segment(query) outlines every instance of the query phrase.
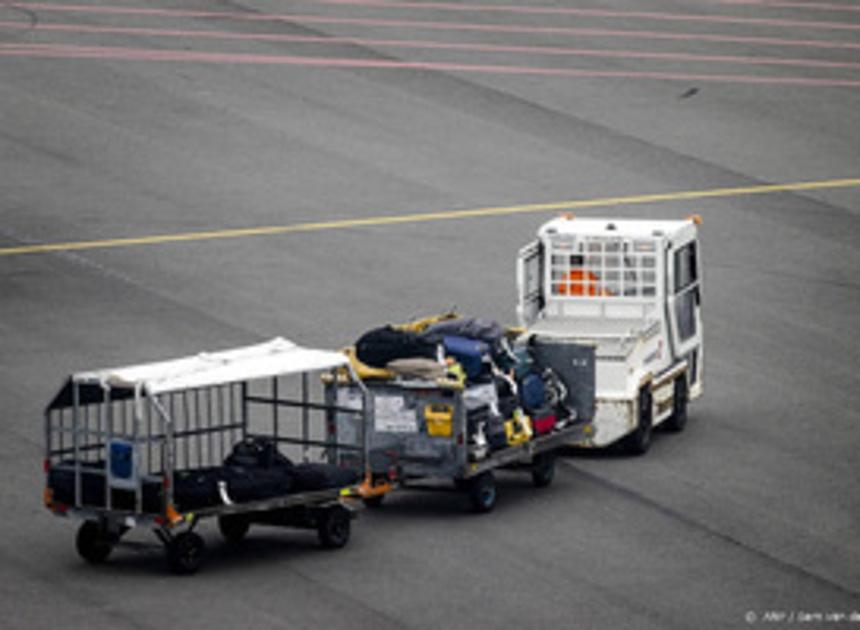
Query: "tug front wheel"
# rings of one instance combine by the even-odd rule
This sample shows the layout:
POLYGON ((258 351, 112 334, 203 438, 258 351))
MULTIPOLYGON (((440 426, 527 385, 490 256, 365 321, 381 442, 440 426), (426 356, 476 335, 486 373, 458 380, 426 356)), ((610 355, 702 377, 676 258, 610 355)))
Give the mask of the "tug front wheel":
POLYGON ((684 430, 687 423, 687 405, 689 398, 689 394, 686 376, 682 375, 674 381, 674 392, 673 413, 666 421, 664 425, 668 431, 678 433, 684 430))

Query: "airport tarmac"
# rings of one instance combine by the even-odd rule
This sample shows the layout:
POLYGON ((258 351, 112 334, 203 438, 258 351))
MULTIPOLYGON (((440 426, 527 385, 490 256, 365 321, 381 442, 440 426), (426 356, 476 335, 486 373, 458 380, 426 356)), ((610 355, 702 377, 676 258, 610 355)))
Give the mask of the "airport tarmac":
POLYGON ((111 0, 107 2, 0 2, 0 386, 5 433, 0 443, 0 626, 7 628, 669 628, 722 628, 789 625, 860 628, 860 404, 858 318, 860 307, 860 4, 797 0, 584 0, 580 2, 304 0, 111 0), (167 576, 160 547, 119 549, 105 566, 88 566, 74 553, 74 523, 51 516, 42 505, 43 408, 69 373, 244 345, 281 335, 307 345, 335 348, 349 344, 370 327, 448 309, 515 323, 515 254, 545 221, 570 207, 579 216, 674 218, 701 214, 706 394, 691 407, 689 428, 680 435, 660 434, 644 458, 567 452, 551 487, 536 492, 523 475, 502 475, 497 510, 474 516, 456 493, 400 492, 356 520, 350 545, 337 553, 320 550, 313 534, 260 528, 238 549, 225 546, 211 524, 202 527, 211 551, 201 572, 190 579, 167 576))

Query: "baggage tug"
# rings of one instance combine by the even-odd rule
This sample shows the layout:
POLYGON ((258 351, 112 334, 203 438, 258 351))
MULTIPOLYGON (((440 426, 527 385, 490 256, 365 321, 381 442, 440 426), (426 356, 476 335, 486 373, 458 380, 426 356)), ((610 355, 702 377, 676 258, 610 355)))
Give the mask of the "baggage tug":
POLYGON ((551 350, 545 354, 555 370, 562 375, 576 368, 577 355, 564 351, 567 344, 590 345, 595 349, 595 408, 593 416, 594 433, 576 445, 602 447, 617 443, 631 454, 644 454, 650 446, 652 429, 661 424, 671 431, 682 431, 687 421, 687 403, 702 394, 702 352, 701 289, 698 230, 701 220, 697 215, 684 220, 579 219, 567 214, 540 226, 536 240, 519 251, 517 271, 519 322, 533 342, 551 350))

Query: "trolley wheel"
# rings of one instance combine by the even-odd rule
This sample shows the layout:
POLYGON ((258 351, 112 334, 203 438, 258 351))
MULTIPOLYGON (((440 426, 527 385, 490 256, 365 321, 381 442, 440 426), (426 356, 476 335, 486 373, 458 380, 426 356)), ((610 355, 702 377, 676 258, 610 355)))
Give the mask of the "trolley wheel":
POLYGON ((546 487, 550 485, 554 478, 556 455, 552 452, 538 453, 533 459, 532 466, 532 481, 534 486, 538 488, 546 487))
POLYGON ((495 479, 492 471, 486 471, 469 480, 467 490, 471 505, 474 510, 481 513, 490 512, 495 507, 497 495, 496 488, 495 479))
POLYGON ((364 498, 363 501, 366 507, 373 509, 381 507, 383 503, 385 498, 385 494, 380 494, 373 496, 364 498))
POLYGON ((652 395, 649 387, 645 386, 640 390, 638 400, 639 415, 637 427, 634 431, 622 440, 621 445, 625 452, 631 455, 637 456, 645 454, 650 448, 652 436, 652 395))
POLYGON ((92 521, 84 521, 78 531, 76 538, 76 548, 80 556, 88 562, 94 564, 99 564, 106 561, 116 543, 118 542, 119 536, 108 532, 103 526, 96 522, 92 521))
POLYGON ((665 421, 664 425, 668 431, 678 433, 684 430, 687 423, 687 406, 689 398, 689 394, 686 376, 682 375, 674 381, 674 393, 673 412, 671 416, 665 421))
POLYGON ((169 569, 175 574, 186 575, 195 573, 200 567, 205 550, 204 540, 197 534, 191 531, 178 534, 169 541, 166 546, 166 552, 169 569))
POLYGON ((337 506, 323 511, 320 516, 317 528, 318 536, 320 543, 324 548, 331 549, 336 549, 344 547, 349 541, 351 529, 351 520, 350 515, 346 509, 340 506, 337 506))
POLYGON ((249 520, 245 515, 239 514, 222 515, 218 519, 218 524, 220 532, 227 541, 234 544, 242 541, 248 532, 251 524, 249 520))

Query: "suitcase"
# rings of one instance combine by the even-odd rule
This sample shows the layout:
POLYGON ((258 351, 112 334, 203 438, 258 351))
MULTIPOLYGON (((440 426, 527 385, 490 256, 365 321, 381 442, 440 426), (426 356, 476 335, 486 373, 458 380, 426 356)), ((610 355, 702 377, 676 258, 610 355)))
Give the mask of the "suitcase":
POLYGON ((530 412, 541 407, 545 404, 545 390, 542 378, 537 374, 532 372, 524 376, 519 383, 519 389, 520 399, 524 408, 530 412))
POLYGON ((427 435, 433 437, 451 437, 454 409, 451 405, 435 403, 424 406, 424 416, 426 427, 427 435))
POLYGON ((535 435, 544 435, 551 432, 555 427, 557 423, 557 415, 550 407, 544 407, 544 408, 534 411, 532 415, 532 425, 535 435))
POLYGON ((491 450, 497 450, 505 448, 509 445, 507 435, 503 421, 499 418, 495 416, 491 416, 487 422, 484 430, 486 439, 491 450))
POLYGON ((512 418, 504 422, 504 425, 507 441, 510 446, 518 445, 527 442, 533 435, 530 418, 521 412, 519 412, 512 418))
POLYGON ((223 467, 215 467, 175 471, 174 476, 174 501, 179 511, 183 512, 222 504, 218 489, 218 482, 222 477, 223 467))
MULTIPOLYGON (((101 462, 82 462, 81 489, 81 497, 82 505, 97 507, 105 507, 105 475, 95 472, 89 472, 89 470, 98 470, 103 471, 105 464, 101 462)), ((75 499, 75 473, 70 470, 61 470, 55 467, 49 471, 47 485, 52 491, 52 497, 55 502, 67 505, 74 505, 75 499)), ((162 484, 157 481, 143 482, 142 491, 142 508, 144 512, 153 513, 159 513, 162 509, 162 484)), ((135 509, 135 491, 113 488, 111 492, 112 508, 131 511, 135 509)), ((62 465, 73 465, 73 462, 65 461, 62 465)))
POLYGON ((484 405, 474 409, 468 410, 466 415, 467 433, 470 436, 474 435, 477 431, 481 423, 487 423, 490 419, 491 413, 489 405, 484 405))
POLYGON ((519 401, 516 395, 509 395, 505 396, 499 396, 498 410, 503 419, 507 419, 511 418, 519 407, 519 401))
POLYGON ((490 405, 494 405, 498 403, 498 396, 495 383, 491 379, 490 381, 481 383, 473 383, 466 387, 463 392, 463 400, 465 408, 470 411, 482 408, 490 405))

